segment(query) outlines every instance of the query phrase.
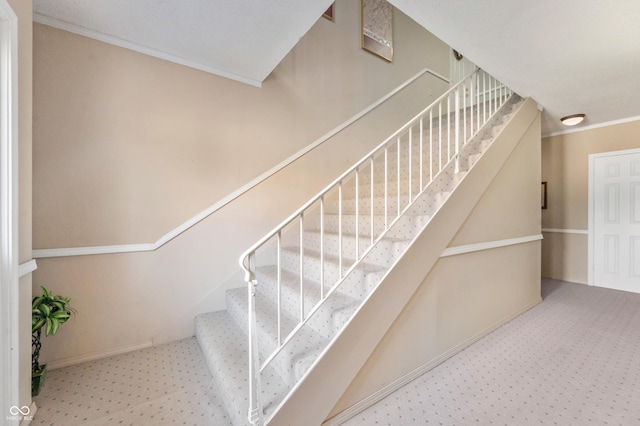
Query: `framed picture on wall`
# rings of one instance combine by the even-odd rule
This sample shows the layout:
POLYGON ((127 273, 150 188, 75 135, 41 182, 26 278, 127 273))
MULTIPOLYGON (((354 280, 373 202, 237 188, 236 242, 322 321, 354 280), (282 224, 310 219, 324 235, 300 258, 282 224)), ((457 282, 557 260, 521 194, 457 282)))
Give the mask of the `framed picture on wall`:
POLYGON ((543 209, 547 209, 547 182, 542 182, 541 191, 541 208, 543 209))
POLYGON ((334 4, 333 4, 323 13, 323 17, 330 20, 331 21, 333 21, 334 17, 334 13, 333 8, 334 10, 334 4))
POLYGON ((393 6, 385 0, 361 0, 361 30, 362 48, 390 62, 393 60, 393 28, 392 24, 393 6))

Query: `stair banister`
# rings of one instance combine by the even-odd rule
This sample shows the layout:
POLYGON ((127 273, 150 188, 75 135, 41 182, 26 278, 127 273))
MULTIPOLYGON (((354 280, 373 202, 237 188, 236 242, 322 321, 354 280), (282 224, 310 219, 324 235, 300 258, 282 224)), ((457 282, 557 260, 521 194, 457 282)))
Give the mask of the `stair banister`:
POLYGON ((425 189, 453 160, 456 172, 460 167, 458 161, 461 148, 473 136, 512 93, 509 89, 490 76, 487 84, 487 74, 477 69, 455 85, 340 176, 313 198, 242 254, 239 260, 248 284, 249 334, 249 382, 250 386, 249 419, 252 424, 263 424, 263 401, 260 401, 261 373, 340 285, 411 206, 413 202, 425 189), (277 274, 277 344, 275 349, 260 362, 257 333, 256 292, 258 284, 256 273, 258 251, 275 239, 277 274), (291 226, 297 226, 299 249, 299 285, 300 301, 298 322, 286 336, 282 336, 281 265, 281 256, 283 232, 291 226), (315 205, 320 209, 320 300, 306 313, 304 297, 305 291, 305 220, 315 205), (324 268, 325 205, 328 197, 337 191, 338 237, 338 281, 326 284, 324 268), (352 264, 344 264, 346 259, 343 253, 343 208, 344 184, 353 178, 355 182, 355 253, 352 264), (361 173, 368 165, 370 172, 370 194, 362 195, 370 198, 371 204, 369 213, 370 235, 368 247, 361 253, 360 220, 360 194, 361 173), (383 159, 384 225, 376 237, 374 226, 374 174, 378 172, 374 164, 376 159, 383 159), (408 136, 408 203, 403 206, 401 194, 402 166, 401 160, 403 137, 408 136), (417 124, 419 135, 419 188, 415 197, 413 185, 414 128, 417 124), (391 179, 397 180, 397 205, 393 217, 389 217, 389 195, 391 179), (424 148, 425 139, 428 139, 428 183, 423 180, 424 148), (396 156, 396 174, 391 176, 389 158, 393 148, 396 156), (434 141, 434 111, 437 106, 437 141, 434 141), (470 132, 467 135, 467 96, 470 100, 469 110, 470 132), (433 161, 434 151, 438 148, 437 170, 433 161), (424 118, 429 120, 428 131, 424 127, 424 118), (443 126, 446 122, 447 135, 443 138, 443 126), (444 118, 443 106, 447 110, 444 118), (465 127, 461 132, 460 123, 465 127), (474 121, 474 103, 476 116, 474 121))
POLYGON ((458 87, 462 85, 481 69, 476 69, 465 78, 461 80, 442 95, 398 130, 390 136, 383 142, 373 149, 358 162, 342 174, 326 187, 317 195, 306 203, 252 246, 243 253, 240 257, 239 262, 242 269, 245 273, 245 281, 249 281, 252 277, 252 273, 248 264, 249 255, 255 252, 284 228, 290 224, 306 210, 307 210, 316 202, 343 181, 358 168, 382 149, 392 140, 397 137, 409 128, 436 104, 439 104, 439 113, 440 119, 442 114, 441 101, 446 98, 458 87))

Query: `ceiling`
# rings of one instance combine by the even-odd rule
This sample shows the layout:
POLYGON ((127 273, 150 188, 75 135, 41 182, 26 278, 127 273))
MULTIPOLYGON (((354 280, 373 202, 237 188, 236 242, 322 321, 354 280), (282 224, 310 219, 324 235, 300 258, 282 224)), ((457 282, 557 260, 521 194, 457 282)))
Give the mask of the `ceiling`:
POLYGON ((262 82, 311 27, 331 4, 333 0, 138 0, 33 0, 34 21, 80 34, 253 85, 260 86, 262 82))
MULTIPOLYGON (((561 116, 583 112, 588 116, 581 128, 640 117, 640 7, 638 0, 599 1, 595 0, 481 0, 389 0, 392 4, 471 60, 507 84, 521 95, 534 98, 543 108, 543 136, 565 130, 558 120, 561 116)), ((205 0, 113 0, 34 0, 34 21, 50 25, 257 86, 262 82, 331 4, 333 0, 236 0, 229 2, 205 0)))

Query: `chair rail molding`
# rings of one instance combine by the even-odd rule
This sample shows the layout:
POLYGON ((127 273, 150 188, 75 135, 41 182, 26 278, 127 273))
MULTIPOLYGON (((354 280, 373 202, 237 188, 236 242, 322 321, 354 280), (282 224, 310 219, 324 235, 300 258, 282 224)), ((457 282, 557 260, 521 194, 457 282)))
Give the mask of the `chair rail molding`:
POLYGON ((446 257, 493 249, 532 242, 541 240, 544 238, 540 233, 535 235, 532 235, 507 239, 491 241, 458 246, 450 247, 444 250, 440 257, 446 257))
POLYGON ((19 265, 18 272, 19 279, 33 272, 37 269, 37 264, 35 259, 30 260, 19 265))
POLYGON ((553 228, 542 228, 542 232, 545 233, 556 233, 573 234, 577 234, 588 235, 588 230, 575 229, 553 228))

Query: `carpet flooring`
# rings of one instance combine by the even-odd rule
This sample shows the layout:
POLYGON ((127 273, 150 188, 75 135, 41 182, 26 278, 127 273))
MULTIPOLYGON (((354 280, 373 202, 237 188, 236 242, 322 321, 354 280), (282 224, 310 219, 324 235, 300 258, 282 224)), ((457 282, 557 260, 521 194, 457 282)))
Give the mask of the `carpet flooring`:
MULTIPOLYGON (((344 423, 349 426, 364 425, 563 425, 640 425, 640 294, 636 294, 551 280, 542 280, 543 302, 415 380, 344 423)), ((32 425, 228 425, 230 420, 212 383, 210 375, 194 337, 181 341, 51 371, 41 395, 35 398, 38 409, 32 425)))
POLYGON ((640 425, 640 294, 630 293, 551 280, 543 280, 543 302, 348 421, 343 425, 516 425, 520 426, 537 425, 640 425))

